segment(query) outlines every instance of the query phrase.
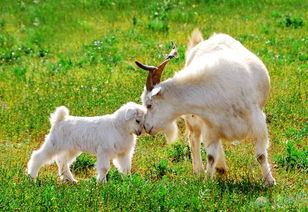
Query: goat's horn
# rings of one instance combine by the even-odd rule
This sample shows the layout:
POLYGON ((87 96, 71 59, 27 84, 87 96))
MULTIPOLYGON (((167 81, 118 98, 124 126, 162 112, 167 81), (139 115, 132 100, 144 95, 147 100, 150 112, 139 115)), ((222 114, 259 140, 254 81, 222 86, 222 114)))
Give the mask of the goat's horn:
POLYGON ((177 48, 175 44, 174 44, 172 40, 171 43, 172 41, 172 47, 173 45, 171 52, 169 54, 159 66, 154 71, 152 80, 153 84, 154 85, 158 84, 158 82, 159 84, 161 79, 162 73, 166 65, 169 61, 171 59, 177 56, 177 48))
POLYGON ((140 68, 148 71, 152 71, 151 72, 155 70, 156 68, 157 70, 157 67, 145 65, 140 63, 141 62, 135 61, 136 65, 140 68))
POLYGON ((136 65, 142 69, 149 71, 147 78, 146 85, 147 91, 151 91, 156 84, 160 83, 162 73, 166 64, 167 64, 169 60, 177 56, 177 50, 176 46, 172 41, 172 46, 173 46, 171 51, 167 57, 164 60, 158 67, 141 64, 140 62, 136 61, 135 60, 136 65))
POLYGON ((150 66, 139 63, 141 62, 135 61, 136 65, 142 69, 143 69, 148 71, 148 74, 146 83, 146 87, 147 91, 151 91, 152 90, 154 86, 153 87, 153 82, 152 77, 153 79, 153 73, 157 68, 153 66, 150 66))
POLYGON ((177 56, 177 48, 173 41, 171 41, 172 45, 172 49, 168 56, 164 59, 166 60, 169 60, 177 56))

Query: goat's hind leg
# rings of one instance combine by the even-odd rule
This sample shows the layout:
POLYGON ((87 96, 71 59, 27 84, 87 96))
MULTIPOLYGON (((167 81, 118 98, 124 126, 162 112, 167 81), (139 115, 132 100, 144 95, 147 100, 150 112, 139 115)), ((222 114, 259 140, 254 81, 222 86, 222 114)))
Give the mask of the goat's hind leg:
POLYGON ((200 136, 199 136, 194 133, 192 133, 190 137, 190 141, 191 153, 192 160, 194 173, 198 176, 200 176, 204 171, 204 167, 202 162, 200 150, 201 144, 201 140, 200 136))
POLYGON ((80 153, 79 151, 75 151, 71 150, 72 151, 65 151, 58 155, 57 154, 56 162, 58 166, 58 172, 61 179, 62 180, 70 182, 77 182, 77 181, 73 176, 70 170, 70 166, 75 159, 80 153))
POLYGON ((261 114, 255 118, 255 133, 256 141, 255 145, 256 151, 256 158, 260 165, 261 165, 262 175, 266 185, 274 185, 277 183, 276 182, 272 175, 269 163, 268 162, 268 156, 267 149, 269 145, 268 134, 268 132, 265 119, 265 115, 263 113, 261 114))
POLYGON ((268 139, 264 137, 261 137, 257 138, 255 146, 256 146, 256 158, 259 163, 261 166, 261 168, 264 181, 265 179, 265 184, 268 185, 274 185, 276 184, 275 180, 272 175, 269 163, 268 162, 268 155, 267 151, 268 139))
POLYGON ((219 141, 218 148, 218 158, 216 166, 216 171, 220 176, 224 176, 226 173, 226 168, 227 168, 225 160, 225 156, 223 148, 223 145, 221 141, 219 141))

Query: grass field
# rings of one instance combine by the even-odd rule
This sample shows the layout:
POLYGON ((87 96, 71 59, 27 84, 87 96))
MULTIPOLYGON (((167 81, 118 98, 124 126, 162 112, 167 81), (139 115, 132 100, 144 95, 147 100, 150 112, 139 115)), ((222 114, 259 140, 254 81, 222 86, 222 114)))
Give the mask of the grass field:
MULTIPOLYGON (((8 211, 58 210, 63 211, 105 210, 146 211, 221 210, 225 211, 278 210, 307 211, 308 179, 307 117, 308 67, 308 29, 307 25, 308 3, 304 0, 164 0, 160 1, 106 0, 1 0, 0 7, 0 210, 8 211), (132 175, 123 176, 113 168, 109 171, 107 184, 97 185, 95 181, 95 157, 83 154, 72 167, 79 184, 71 185, 58 181, 56 164, 42 168, 37 183, 30 181, 25 173, 26 165, 32 151, 40 146, 50 127, 48 116, 57 106, 64 105, 70 109, 72 115, 93 116, 111 113, 128 101, 134 101, 139 103, 147 73, 136 68, 133 62, 137 59, 147 64, 158 64, 170 49, 172 40, 178 45, 179 58, 169 63, 162 78, 166 79, 184 66, 187 38, 194 28, 199 28, 206 39, 215 32, 227 33, 237 39, 261 58, 268 68, 271 78, 271 94, 265 109, 267 116, 271 142, 269 155, 277 185, 269 188, 263 186, 260 167, 255 158, 253 145, 244 141, 224 144, 228 167, 228 179, 207 180, 193 175, 188 142, 181 126, 181 135, 175 145, 167 145, 163 135, 151 136, 143 135, 139 138, 133 163, 132 175)), ((202 156, 205 163, 206 154, 203 148, 202 156)))

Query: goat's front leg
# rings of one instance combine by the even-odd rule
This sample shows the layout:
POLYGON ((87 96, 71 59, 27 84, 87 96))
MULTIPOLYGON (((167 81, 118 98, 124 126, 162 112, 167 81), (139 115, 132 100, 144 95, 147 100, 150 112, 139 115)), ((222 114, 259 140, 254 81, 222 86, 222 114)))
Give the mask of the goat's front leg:
POLYGON ((97 160, 96 164, 97 174, 97 181, 100 182, 107 182, 107 180, 106 176, 110 167, 110 158, 108 154, 104 152, 99 151, 97 154, 97 160))
POLYGON ((113 161, 113 163, 116 167, 121 173, 127 174, 131 173, 131 166, 132 154, 129 153, 131 152, 126 152, 128 153, 121 154, 116 157, 113 161))
POLYGON ((204 126, 203 122, 200 119, 194 115, 186 115, 182 118, 184 118, 189 137, 190 143, 191 152, 192 162, 194 173, 198 176, 200 176, 204 171, 203 163, 202 162, 200 151, 201 141, 201 137, 202 129, 204 126))
POLYGON ((200 149, 201 143, 201 139, 200 132, 199 130, 197 131, 191 131, 189 136, 190 140, 191 154, 193 167, 194 173, 198 176, 199 176, 203 173, 204 169, 204 168, 201 157, 200 149))

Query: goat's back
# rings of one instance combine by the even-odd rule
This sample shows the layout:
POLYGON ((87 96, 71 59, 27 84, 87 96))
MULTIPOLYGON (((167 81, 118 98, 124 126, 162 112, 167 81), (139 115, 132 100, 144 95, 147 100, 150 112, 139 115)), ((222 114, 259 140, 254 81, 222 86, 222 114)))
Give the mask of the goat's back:
POLYGON ((188 50, 186 54, 186 67, 178 74, 180 78, 187 79, 185 80, 212 81, 208 84, 215 84, 216 79, 222 86, 226 86, 225 90, 229 90, 238 84, 238 88, 243 87, 240 89, 250 90, 252 95, 254 96, 253 101, 257 101, 257 103, 261 109, 264 105, 268 96, 270 88, 270 82, 268 72, 265 66, 260 59, 246 48, 239 42, 228 35, 224 34, 215 34, 207 40, 204 40, 188 50))

